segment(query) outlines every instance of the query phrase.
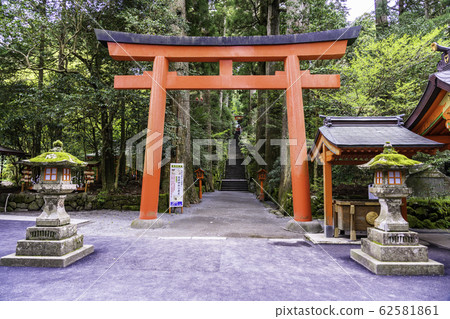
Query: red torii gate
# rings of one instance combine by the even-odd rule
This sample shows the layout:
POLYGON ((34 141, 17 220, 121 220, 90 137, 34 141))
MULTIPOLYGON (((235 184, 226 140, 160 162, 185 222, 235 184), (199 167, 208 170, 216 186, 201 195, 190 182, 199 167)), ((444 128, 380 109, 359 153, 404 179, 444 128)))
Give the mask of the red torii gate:
POLYGON ((140 220, 157 220, 160 179, 160 163, 162 155, 162 145, 166 100, 166 90, 195 90, 278 89, 286 90, 286 97, 289 138, 298 143, 290 145, 290 155, 293 198, 294 220, 302 222, 311 221, 310 193, 305 125, 302 96, 302 89, 336 89, 340 87, 340 75, 311 75, 309 71, 300 71, 299 60, 338 59, 344 55, 348 44, 352 44, 359 34, 361 27, 350 28, 311 33, 287 35, 247 37, 173 37, 136 34, 96 29, 95 32, 98 40, 108 47, 110 56, 115 60, 128 61, 153 61, 153 71, 135 76, 115 76, 114 87, 118 89, 151 89, 148 124, 140 213, 140 220), (219 62, 220 72, 218 76, 178 76, 176 72, 169 72, 169 62, 219 62), (232 74, 233 62, 264 62, 267 61, 284 61, 284 71, 278 71, 273 75, 259 75, 238 76, 232 74))

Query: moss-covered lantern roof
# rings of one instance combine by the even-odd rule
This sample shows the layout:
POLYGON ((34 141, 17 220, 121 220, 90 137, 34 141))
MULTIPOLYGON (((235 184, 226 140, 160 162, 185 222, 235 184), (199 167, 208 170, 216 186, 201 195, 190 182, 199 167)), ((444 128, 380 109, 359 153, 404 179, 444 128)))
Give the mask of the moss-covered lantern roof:
POLYGON ((31 166, 62 166, 66 167, 81 166, 86 166, 87 164, 69 153, 63 151, 63 144, 60 140, 53 142, 53 148, 48 152, 46 152, 28 160, 23 160, 22 163, 31 166))
POLYGON ((377 155, 368 162, 364 164, 357 166, 362 169, 373 171, 377 170, 390 169, 406 169, 417 168, 421 167, 424 163, 410 159, 403 155, 398 153, 389 142, 385 143, 383 153, 377 155))

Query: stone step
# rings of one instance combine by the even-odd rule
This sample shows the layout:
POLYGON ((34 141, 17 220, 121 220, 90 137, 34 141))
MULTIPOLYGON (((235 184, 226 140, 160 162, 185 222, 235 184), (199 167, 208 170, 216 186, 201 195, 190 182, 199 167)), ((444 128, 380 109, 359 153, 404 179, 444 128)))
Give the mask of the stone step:
POLYGON ((88 255, 94 252, 94 245, 84 245, 84 246, 63 256, 19 256, 14 253, 1 258, 0 263, 1 266, 38 267, 50 267, 61 268, 66 267, 88 255))
POLYGON ((419 276, 424 275, 444 275, 444 265, 433 260, 429 259, 425 262, 392 262, 380 261, 365 253, 360 249, 351 249, 351 258, 365 267, 377 275, 404 275, 408 276, 415 275, 419 276))
POLYGON ((409 245, 405 246, 393 245, 382 245, 371 241, 366 238, 362 238, 361 243, 361 250, 365 253, 381 261, 400 262, 424 262, 428 261, 428 254, 427 247, 422 245, 409 245))
POLYGON ((83 235, 78 234, 71 237, 60 240, 18 240, 16 248, 16 256, 62 256, 74 251, 83 247, 83 235))

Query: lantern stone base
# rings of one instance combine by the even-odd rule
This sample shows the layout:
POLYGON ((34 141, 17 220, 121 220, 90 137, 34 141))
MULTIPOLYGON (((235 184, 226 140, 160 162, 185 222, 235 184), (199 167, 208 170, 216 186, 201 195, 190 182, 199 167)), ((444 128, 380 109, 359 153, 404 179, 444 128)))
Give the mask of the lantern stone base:
POLYGON ((83 245, 83 235, 78 235, 78 234, 68 238, 60 240, 18 240, 16 248, 16 254, 22 256, 62 256, 81 248, 83 245))
POLYGON ((159 218, 157 219, 137 219, 133 220, 132 225, 131 223, 131 228, 138 229, 153 229, 160 228, 164 226, 164 222, 159 218))
POLYGON ((285 228, 290 231, 300 233, 320 233, 324 230, 323 229, 319 221, 318 220, 314 220, 309 222, 300 222, 293 219, 291 219, 287 224, 285 228))
POLYGON ((84 246, 63 256, 19 256, 14 253, 1 258, 0 261, 0 265, 4 266, 25 267, 42 267, 61 268, 66 267, 88 255, 94 252, 94 248, 93 245, 84 245, 84 246))
POLYGON ((92 253, 95 248, 91 245, 83 245, 83 235, 77 233, 77 225, 69 224, 58 227, 41 227, 35 226, 27 228, 25 240, 18 240, 16 248, 16 253, 0 258, 0 265, 5 266, 40 267, 66 267, 80 259, 92 253))
POLYGON ((351 249, 351 258, 365 267, 377 275, 405 275, 409 276, 416 275, 444 275, 444 265, 433 260, 429 259, 425 262, 396 262, 380 261, 365 253, 360 249, 351 249))
POLYGON ((361 242, 361 249, 355 249, 351 250, 351 258, 365 267, 377 275, 444 275, 444 265, 435 261, 428 259, 428 247, 419 244, 419 238, 417 233, 408 231, 406 232, 388 232, 374 228, 368 228, 368 238, 363 238, 361 242))

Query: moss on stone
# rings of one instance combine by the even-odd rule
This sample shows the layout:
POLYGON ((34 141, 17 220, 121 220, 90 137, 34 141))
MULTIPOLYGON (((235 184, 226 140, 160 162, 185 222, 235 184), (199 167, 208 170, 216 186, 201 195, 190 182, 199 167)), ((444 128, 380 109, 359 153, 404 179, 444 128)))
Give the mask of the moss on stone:
POLYGON ((40 163, 42 164, 49 163, 67 162, 74 165, 78 166, 82 166, 87 164, 74 156, 68 153, 64 152, 46 152, 42 154, 30 159, 28 162, 37 164, 40 163))
POLYGON ((399 154, 395 154, 393 153, 389 154, 381 153, 383 154, 376 155, 368 164, 369 167, 373 168, 377 168, 397 166, 412 166, 417 165, 422 163, 411 159, 410 159, 403 155, 399 154))
POLYGON ((385 169, 393 168, 391 169, 400 168, 409 168, 415 166, 421 165, 422 163, 418 161, 413 160, 403 155, 398 153, 392 146, 389 142, 385 143, 383 153, 377 155, 368 162, 362 165, 357 166, 362 169, 366 169, 373 170, 386 168, 385 169))
POLYGON ((59 140, 57 140, 53 142, 53 147, 55 148, 57 147, 62 148, 63 146, 63 142, 59 140))

